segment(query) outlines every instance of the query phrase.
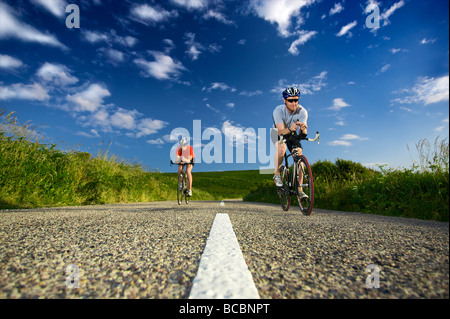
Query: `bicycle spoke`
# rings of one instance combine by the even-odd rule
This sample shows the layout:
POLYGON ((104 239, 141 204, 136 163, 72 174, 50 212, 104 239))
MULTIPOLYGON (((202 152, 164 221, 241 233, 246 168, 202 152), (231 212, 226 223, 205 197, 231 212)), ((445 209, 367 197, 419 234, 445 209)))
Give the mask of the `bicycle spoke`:
POLYGON ((281 171, 281 175, 283 186, 278 188, 278 192, 280 199, 281 205, 284 211, 288 211, 290 207, 290 200, 291 202, 289 183, 289 174, 288 169, 283 166, 280 171, 281 171))
POLYGON ((311 168, 305 156, 302 155, 300 158, 300 165, 302 173, 300 177, 300 174, 297 178, 298 185, 300 185, 298 194, 297 195, 299 206, 303 214, 307 216, 311 214, 313 206, 314 200, 314 189, 311 168), (301 192, 300 190, 301 186, 301 192))

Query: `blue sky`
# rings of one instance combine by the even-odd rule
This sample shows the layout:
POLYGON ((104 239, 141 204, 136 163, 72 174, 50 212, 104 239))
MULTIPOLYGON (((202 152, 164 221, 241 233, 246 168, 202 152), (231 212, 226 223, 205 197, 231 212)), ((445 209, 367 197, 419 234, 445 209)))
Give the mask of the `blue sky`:
POLYGON ((269 156, 269 133, 273 109, 282 102, 281 93, 286 86, 297 85, 302 93, 300 102, 309 112, 309 132, 321 131, 320 144, 304 143, 304 151, 310 161, 346 159, 369 165, 384 164, 394 168, 409 167, 417 156, 415 144, 422 138, 448 137, 449 109, 449 4, 447 0, 338 1, 295 0, 169 0, 165 1, 59 0, 0 0, 0 106, 15 112, 21 122, 31 121, 43 137, 58 144, 61 149, 75 149, 95 153, 106 148, 123 159, 165 172, 177 170, 169 165, 171 151, 176 142, 169 138, 175 128, 186 128, 197 154, 207 155, 205 149, 218 141, 214 136, 194 139, 194 123, 202 122, 200 132, 220 132, 224 152, 214 161, 204 161, 195 166, 196 171, 256 169, 269 165, 258 156, 255 164, 248 155, 255 145, 235 142, 234 147, 245 147, 245 158, 241 162, 234 154, 231 163, 225 163, 226 138, 230 132, 239 137, 247 130, 250 141, 263 141, 257 129, 266 129, 266 150, 262 142, 255 147, 269 156), (65 9, 70 3, 79 6, 80 28, 67 28, 66 19, 75 11, 65 9), (375 7, 379 9, 379 27, 365 21, 375 11, 375 7))

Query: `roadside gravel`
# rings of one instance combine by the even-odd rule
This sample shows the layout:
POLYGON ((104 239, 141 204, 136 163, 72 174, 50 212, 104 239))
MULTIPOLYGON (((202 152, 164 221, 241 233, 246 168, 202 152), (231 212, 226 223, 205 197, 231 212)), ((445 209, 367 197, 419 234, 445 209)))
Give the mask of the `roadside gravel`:
POLYGON ((154 203, 0 211, 0 298, 187 298, 216 213, 228 213, 241 248, 261 298, 448 298, 449 268, 449 224, 428 221, 351 213, 316 210, 308 217, 302 216, 295 207, 284 213, 278 205, 244 203, 240 201, 210 202, 193 202, 183 206, 173 202, 158 202, 154 203), (380 268, 380 288, 366 288, 366 267, 372 264, 380 268), (80 273, 80 288, 66 288, 66 266, 76 264, 80 273))

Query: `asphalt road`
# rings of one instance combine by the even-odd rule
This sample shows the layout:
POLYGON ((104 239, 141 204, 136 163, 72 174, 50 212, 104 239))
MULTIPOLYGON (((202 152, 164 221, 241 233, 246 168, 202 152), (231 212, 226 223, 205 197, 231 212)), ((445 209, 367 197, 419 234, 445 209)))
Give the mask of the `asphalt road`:
POLYGON ((320 210, 314 210, 311 216, 304 217, 295 206, 288 212, 283 212, 279 205, 245 203, 241 201, 209 202, 191 202, 187 205, 168 202, 0 211, 0 298, 187 298, 216 213, 228 213, 244 257, 261 298, 303 299, 316 298, 449 298, 449 223, 320 210), (76 282, 80 288, 73 288, 76 282))

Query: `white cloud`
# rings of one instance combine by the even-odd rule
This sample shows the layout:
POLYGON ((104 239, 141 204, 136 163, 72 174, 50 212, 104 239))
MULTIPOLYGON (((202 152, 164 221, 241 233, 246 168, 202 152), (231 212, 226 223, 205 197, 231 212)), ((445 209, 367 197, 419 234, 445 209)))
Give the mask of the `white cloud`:
POLYGON ((135 110, 126 110, 122 108, 119 108, 110 118, 110 124, 115 127, 129 130, 134 129, 136 124, 135 119, 136 117, 139 113, 135 110))
POLYGON ((70 74, 70 70, 66 66, 58 64, 53 64, 47 62, 39 68, 37 72, 37 76, 40 77, 43 81, 54 84, 58 85, 65 86, 77 83, 78 79, 70 74))
POLYGON ((124 61, 125 57, 124 53, 120 51, 110 48, 102 50, 112 63, 119 63, 124 61))
POLYGON ((92 43, 104 42, 108 42, 109 40, 109 36, 96 31, 84 30, 83 28, 82 32, 83 38, 89 42, 92 43))
POLYGON ((335 98, 333 101, 333 106, 328 108, 329 109, 335 111, 339 111, 344 108, 346 107, 350 107, 350 105, 345 102, 342 98, 335 98))
POLYGON ((368 138, 363 138, 357 135, 353 134, 345 134, 339 139, 344 140, 368 140, 368 138))
POLYGON ((411 95, 393 100, 393 101, 402 104, 422 103, 426 105, 437 103, 449 100, 449 74, 438 78, 420 77, 416 80, 416 84, 413 88, 409 89, 402 90, 402 92, 408 93, 411 95))
POLYGON ((319 91, 327 85, 326 80, 328 71, 323 71, 319 74, 311 78, 303 83, 294 83, 288 82, 284 79, 278 81, 278 84, 270 91, 280 95, 286 88, 291 86, 296 87, 300 90, 301 94, 313 94, 319 91))
POLYGON ((353 144, 351 142, 340 140, 335 140, 327 143, 329 144, 327 145, 336 146, 342 146, 349 147, 353 144))
POLYGON ((221 82, 214 82, 212 83, 211 83, 210 87, 206 89, 205 86, 202 90, 202 91, 206 90, 209 92, 211 92, 213 90, 229 91, 234 92, 237 90, 225 83, 221 82))
POLYGON ((298 55, 299 53, 298 46, 305 44, 305 43, 317 34, 317 32, 315 31, 300 31, 299 34, 299 38, 293 42, 288 50, 292 55, 298 55))
POLYGON ((68 4, 65 0, 33 0, 32 2, 43 7, 51 13, 59 18, 63 18, 65 15, 65 9, 68 4))
POLYGON ((207 50, 211 53, 221 52, 222 47, 216 43, 211 44, 206 47, 200 43, 195 40, 196 35, 194 33, 190 32, 186 32, 184 36, 186 47, 187 45, 187 50, 185 51, 187 54, 191 59, 193 61, 197 60, 202 53, 207 50))
POLYGON ((180 75, 181 71, 185 71, 186 69, 181 62, 175 61, 169 56, 161 52, 155 51, 148 51, 153 56, 155 60, 150 62, 144 59, 140 58, 134 60, 134 63, 141 68, 144 72, 144 76, 151 76, 159 80, 167 80, 171 79, 176 78, 180 75))
POLYGON ((191 59, 193 61, 197 60, 201 53, 202 53, 201 50, 204 50, 203 46, 199 43, 195 41, 195 34, 190 32, 186 32, 188 33, 185 33, 185 39, 186 39, 185 43, 188 47, 188 49, 186 52, 191 59))
POLYGON ((208 0, 169 0, 173 3, 177 5, 185 8, 189 10, 200 10, 206 8, 208 5, 208 0))
MULTIPOLYGON (((108 107, 101 105, 103 97, 107 92, 99 93, 95 99, 95 93, 91 93, 90 101, 97 106, 91 112, 80 115, 79 113, 75 114, 78 121, 85 126, 92 126, 99 129, 104 132, 116 132, 116 133, 125 131, 124 134, 129 137, 138 138, 156 133, 169 124, 165 121, 148 118, 141 118, 143 114, 142 114, 136 110, 130 110, 119 107, 114 109, 110 104, 108 107)), ((84 99, 87 100, 87 94, 85 94, 84 99)))
POLYGON ((136 5, 132 7, 130 12, 133 19, 147 25, 151 23, 155 23, 164 22, 172 18, 178 17, 178 13, 176 10, 168 11, 163 9, 159 7, 153 7, 147 4, 140 5, 136 5))
POLYGON ((164 39, 163 42, 166 46, 164 49, 164 53, 167 54, 169 54, 175 47, 174 41, 170 39, 164 39))
POLYGON ((208 103, 206 105, 207 109, 208 108, 214 112, 216 113, 220 113, 221 112, 217 109, 213 107, 208 103))
POLYGON ((101 85, 97 84, 91 84, 86 90, 72 95, 67 95, 66 98, 69 101, 75 104, 75 111, 82 112, 86 111, 90 112, 94 112, 98 110, 101 106, 105 97, 109 97, 111 95, 109 91, 101 85))
POLYGON ((436 128, 435 127, 435 131, 440 132, 442 132, 446 127, 448 132, 449 117, 448 119, 448 117, 446 118, 441 121, 443 124, 443 125, 436 128))
POLYGON ((7 69, 12 69, 19 68, 24 65, 23 64, 22 61, 13 57, 6 55, 4 55, 0 54, 0 68, 7 69))
POLYGON ((389 68, 390 70, 391 65, 389 64, 385 64, 380 70, 381 74, 382 73, 386 72, 389 68))
POLYGON ((243 91, 238 94, 241 95, 249 97, 253 97, 254 96, 263 94, 264 93, 260 90, 256 90, 254 91, 243 91))
POLYGON ((33 100, 42 101, 50 99, 47 90, 37 83, 27 85, 25 84, 18 83, 7 86, 0 86, 0 100, 18 99, 25 100, 33 100))
POLYGON ((150 135, 156 133, 163 128, 168 125, 168 123, 164 121, 160 120, 156 120, 149 118, 143 118, 138 125, 137 129, 138 131, 136 135, 137 138, 144 136, 150 135))
POLYGON ((383 26, 390 24, 389 17, 394 14, 394 12, 405 5, 405 4, 404 0, 402 0, 400 1, 395 3, 386 11, 381 15, 381 19, 384 21, 383 26))
POLYGON ((303 7, 313 4, 316 0, 250 0, 249 7, 258 16, 271 23, 277 24, 279 34, 284 37, 288 37, 292 34, 289 30, 291 25, 292 18, 296 17, 301 24, 302 20, 300 16, 300 12, 303 7))
POLYGON ((114 40, 115 42, 127 47, 131 47, 135 46, 138 41, 138 39, 131 36, 127 36, 123 37, 119 36, 115 36, 114 40))
POLYGON ((212 53, 219 52, 222 50, 222 46, 219 45, 215 43, 208 45, 208 51, 212 53))
POLYGON ((351 36, 351 34, 350 30, 356 26, 357 25, 357 21, 356 20, 342 27, 338 34, 336 35, 339 37, 343 36, 347 34, 350 36, 351 36))
POLYGON ((330 9, 329 16, 334 15, 343 11, 344 9, 344 8, 341 3, 335 3, 334 7, 330 9))
POLYGON ((77 135, 88 138, 91 138, 100 137, 100 136, 97 130, 93 129, 92 130, 91 128, 90 133, 82 132, 84 131, 79 131, 75 134, 77 135))
POLYGON ((340 139, 329 142, 328 141, 328 145, 335 146, 342 146, 349 147, 353 145, 350 141, 352 140, 356 140, 363 141, 368 140, 368 138, 364 138, 354 134, 344 134, 340 139))
POLYGON ((222 13, 212 10, 208 10, 203 16, 204 19, 206 20, 211 19, 215 19, 220 22, 225 24, 229 25, 233 24, 233 21, 227 19, 222 13))
POLYGON ((221 130, 225 137, 229 142, 232 145, 240 146, 245 144, 250 145, 248 144, 255 146, 256 144, 257 135, 254 129, 244 127, 238 124, 234 124, 234 122, 226 120, 223 124, 221 130))
POLYGON ((147 140, 147 143, 153 145, 163 145, 165 143, 163 139, 159 138, 155 139, 147 140))
POLYGON ((84 30, 83 28, 82 33, 83 39, 93 44, 103 42, 111 45, 114 43, 116 43, 126 47, 133 47, 138 41, 137 39, 131 36, 120 36, 112 29, 109 34, 96 31, 84 30))
POLYGON ((393 48, 389 51, 393 54, 396 54, 400 52, 408 52, 408 50, 406 49, 397 48, 393 48))
POLYGON ((423 38, 420 42, 420 44, 424 45, 427 44, 436 42, 436 39, 431 39, 423 38))
POLYGON ((48 45, 58 47, 64 49, 68 48, 60 42, 58 40, 55 36, 49 34, 45 34, 37 30, 31 26, 24 23, 16 19, 11 12, 13 11, 9 6, 5 4, 0 2, 0 39, 15 38, 27 42, 36 42, 44 45, 48 45))
MULTIPOLYGON (((404 0, 400 0, 392 5, 392 6, 381 14, 380 15, 380 23, 383 22, 382 26, 386 26, 390 24, 390 20, 389 19, 395 12, 396 11, 405 5, 405 1, 404 0)), ((365 14, 373 13, 372 12, 372 11, 375 6, 380 7, 381 3, 380 3, 375 0, 368 0, 367 2, 367 6, 365 9, 365 14)), ((376 33, 379 28, 375 27, 370 31, 376 33)))

